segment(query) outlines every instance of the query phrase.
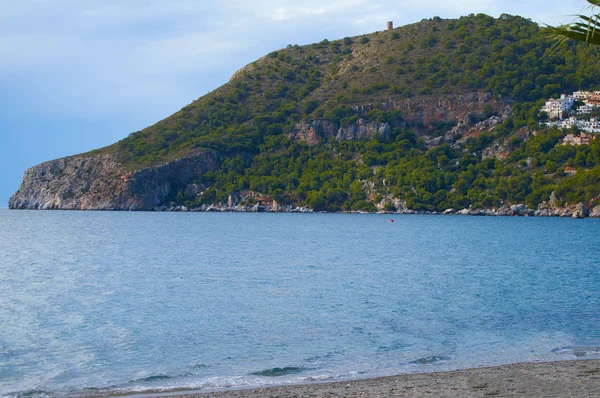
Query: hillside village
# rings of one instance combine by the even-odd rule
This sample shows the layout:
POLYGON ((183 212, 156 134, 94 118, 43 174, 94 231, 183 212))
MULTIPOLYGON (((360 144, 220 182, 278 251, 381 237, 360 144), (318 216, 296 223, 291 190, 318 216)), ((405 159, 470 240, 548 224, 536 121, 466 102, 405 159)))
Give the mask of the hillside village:
POLYGON ((550 120, 542 124, 550 127, 555 127, 561 129, 565 128, 570 129, 575 127, 580 131, 578 135, 571 133, 564 137, 561 143, 565 145, 582 145, 589 144, 591 139, 596 139, 596 133, 600 133, 600 122, 597 117, 591 116, 597 113, 600 105, 600 91, 576 91, 571 95, 563 94, 557 99, 549 99, 540 110, 540 113, 544 112, 550 120))

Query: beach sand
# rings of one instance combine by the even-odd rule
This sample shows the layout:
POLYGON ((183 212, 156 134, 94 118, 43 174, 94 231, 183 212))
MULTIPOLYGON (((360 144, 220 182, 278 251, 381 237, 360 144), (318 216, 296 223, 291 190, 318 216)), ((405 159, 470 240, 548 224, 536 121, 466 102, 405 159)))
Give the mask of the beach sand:
POLYGON ((169 397, 194 398, 239 398, 276 397, 281 398, 304 397, 424 397, 600 397, 600 360, 577 360, 558 362, 513 364, 486 368, 480 368, 434 373, 403 375, 370 379, 318 384, 312 384, 206 393, 178 393, 169 397))

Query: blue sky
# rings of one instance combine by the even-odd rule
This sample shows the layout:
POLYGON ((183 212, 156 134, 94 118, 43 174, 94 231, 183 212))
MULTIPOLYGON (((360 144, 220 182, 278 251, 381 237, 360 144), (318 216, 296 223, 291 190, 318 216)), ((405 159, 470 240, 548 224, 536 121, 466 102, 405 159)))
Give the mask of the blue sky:
POLYGON ((237 69, 269 52, 290 44, 306 44, 383 30, 388 19, 398 26, 434 16, 452 18, 471 13, 484 13, 496 17, 503 13, 522 15, 537 22, 553 24, 570 22, 587 4, 584 0, 562 2, 469 0, 420 2, 376 0, 260 0, 250 1, 234 0, 219 2, 199 0, 3 0, 0 9, 0 207, 5 207, 10 196, 18 187, 25 169, 47 160, 84 152, 110 144, 158 121, 226 82, 237 69))

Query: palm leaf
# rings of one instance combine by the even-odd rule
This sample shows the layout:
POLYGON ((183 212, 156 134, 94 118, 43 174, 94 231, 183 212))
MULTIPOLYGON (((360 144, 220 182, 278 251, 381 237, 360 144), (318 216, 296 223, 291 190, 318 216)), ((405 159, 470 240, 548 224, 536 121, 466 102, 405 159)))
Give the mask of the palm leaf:
POLYGON ((586 0, 590 4, 589 8, 593 11, 591 16, 583 15, 577 15, 578 20, 569 25, 565 25, 557 27, 548 26, 558 41, 557 45, 561 45, 565 43, 566 40, 570 39, 578 41, 585 42, 596 45, 600 45, 600 14, 594 14, 593 12, 595 7, 600 5, 600 0, 586 0))

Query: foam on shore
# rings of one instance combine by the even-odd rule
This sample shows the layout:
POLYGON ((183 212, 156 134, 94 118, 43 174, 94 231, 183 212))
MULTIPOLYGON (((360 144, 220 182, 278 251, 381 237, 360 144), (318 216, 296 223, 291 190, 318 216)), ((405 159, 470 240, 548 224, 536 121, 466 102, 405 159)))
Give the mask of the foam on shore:
POLYGON ((160 396, 168 396, 172 398, 210 398, 305 397, 327 398, 336 397, 398 397, 421 396, 470 397, 492 396, 497 397, 519 396, 524 397, 585 397, 600 396, 600 359, 536 363, 525 363, 433 373, 428 373, 392 376, 360 380, 236 390, 213 392, 184 392, 156 394, 144 394, 143 397, 160 396))

